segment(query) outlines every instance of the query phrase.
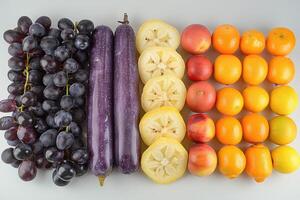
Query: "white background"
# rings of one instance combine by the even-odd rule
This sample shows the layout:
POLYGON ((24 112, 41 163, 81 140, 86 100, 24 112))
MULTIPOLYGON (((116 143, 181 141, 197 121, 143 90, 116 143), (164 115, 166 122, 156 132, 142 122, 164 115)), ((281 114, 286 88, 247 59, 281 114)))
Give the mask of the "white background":
MULTIPOLYGON (((296 0, 264 1, 259 0, 243 1, 231 0, 221 1, 211 0, 201 1, 183 0, 179 1, 171 0, 126 1, 74 0, 49 0, 45 1, 39 0, 1 0, 0 7, 0 30, 1 36, 5 30, 15 27, 18 18, 22 15, 29 15, 33 20, 42 15, 46 15, 53 19, 55 25, 60 17, 68 17, 75 21, 86 18, 91 19, 96 25, 105 24, 114 29, 117 25, 116 21, 121 19, 123 12, 127 12, 132 25, 136 29, 145 20, 151 18, 159 18, 167 21, 181 30, 187 25, 193 23, 201 23, 207 26, 212 31, 217 24, 224 23, 230 23, 236 26, 242 31, 255 28, 267 33, 269 29, 275 26, 286 26, 292 29, 300 41, 300 2, 296 0)), ((7 200, 28 199, 35 200, 39 199, 48 200, 61 200, 66 199, 79 200, 86 199, 90 200, 101 199, 175 199, 220 199, 224 200, 245 199, 290 199, 288 200, 299 199, 300 193, 300 171, 287 175, 275 173, 262 184, 257 184, 244 174, 235 180, 228 180, 217 172, 208 177, 197 177, 189 175, 170 185, 156 185, 146 178, 140 173, 132 175, 122 175, 115 171, 112 175, 108 177, 103 188, 99 187, 97 178, 89 174, 75 179, 69 186, 62 188, 56 187, 52 182, 49 173, 39 171, 37 177, 34 181, 27 183, 22 182, 18 177, 17 170, 0 161, 0 200, 7 200)), ((7 61, 9 57, 7 51, 8 46, 1 37, 0 44, 0 99, 6 98, 8 94, 6 88, 9 83, 6 74, 8 70, 7 61)), ((299 62, 300 44, 295 49, 290 55, 297 67, 299 62)), ((300 72, 298 68, 296 76, 292 84, 300 95, 300 72)), ((4 138, 0 135, 0 150, 6 149, 7 145, 4 138)), ((292 116, 299 126, 300 108, 292 116)), ((291 144, 300 151, 300 138, 299 137, 291 144)))

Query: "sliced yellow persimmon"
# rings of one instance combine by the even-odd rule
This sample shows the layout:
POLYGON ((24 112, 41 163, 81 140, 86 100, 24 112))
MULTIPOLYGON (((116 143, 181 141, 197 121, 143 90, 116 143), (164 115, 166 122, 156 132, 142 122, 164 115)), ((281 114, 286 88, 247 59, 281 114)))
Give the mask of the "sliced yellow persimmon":
POLYGON ((165 75, 173 75, 180 79, 183 77, 185 69, 185 64, 180 54, 177 53, 174 49, 167 47, 150 47, 145 50, 144 50, 140 56, 138 61, 138 65, 140 77, 143 83, 145 83, 150 79, 154 77, 165 75))
POLYGON ((187 151, 185 149, 176 139, 162 137, 157 140, 150 146, 148 148, 143 154, 141 160, 141 167, 144 173, 151 179, 155 182, 161 184, 167 184, 173 182, 182 177, 185 173, 187 165, 188 155, 187 151))
POLYGON ((177 49, 179 45, 180 41, 180 35, 177 29, 174 27, 161 20, 148 20, 143 23, 140 27, 136 35, 136 46, 139 53, 140 53, 144 50, 149 47, 155 46, 170 47, 170 48, 177 49))
POLYGON ((174 76, 168 75, 163 75, 165 76, 161 76, 150 79, 144 86, 141 98, 141 102, 143 109, 147 112, 153 109, 164 106, 170 106, 174 107, 178 110, 180 111, 183 107, 185 103, 186 93, 186 89, 184 83, 179 79, 174 76))
POLYGON ((146 145, 150 145, 154 142, 159 138, 163 136, 164 137, 169 137, 175 139, 180 142, 182 141, 185 135, 186 129, 185 123, 182 117, 176 108, 172 107, 161 107, 150 111, 145 114, 142 118, 139 125, 140 134, 143 141, 146 145))

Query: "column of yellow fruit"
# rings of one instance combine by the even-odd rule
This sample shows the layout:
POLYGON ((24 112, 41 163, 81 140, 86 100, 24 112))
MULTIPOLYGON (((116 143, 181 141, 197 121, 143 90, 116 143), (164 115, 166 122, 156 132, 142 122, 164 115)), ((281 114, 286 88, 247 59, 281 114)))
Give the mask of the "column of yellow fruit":
POLYGON ((295 69, 294 64, 290 58, 286 57, 293 49, 295 45, 296 39, 293 32, 287 28, 282 27, 278 28, 274 28, 269 32, 266 44, 267 51, 273 56, 269 62, 269 69, 267 77, 268 81, 276 85, 276 87, 271 91, 270 98, 270 107, 273 112, 279 115, 274 117, 269 121, 270 129, 270 133, 269 137, 270 141, 280 146, 274 148, 271 152, 273 162, 273 166, 275 170, 281 173, 290 173, 296 171, 300 166, 300 155, 294 148, 287 145, 295 139, 297 134, 297 127, 293 120, 285 115, 288 115, 295 111, 298 106, 298 96, 295 90, 286 84, 293 80, 295 73, 295 69))
POLYGON ((139 126, 141 137, 144 143, 149 146, 143 154, 141 160, 141 168, 146 175, 156 183, 165 184, 175 181, 184 175, 186 169, 188 153, 180 143, 184 138, 186 130, 185 123, 180 113, 181 109, 185 106, 186 89, 184 84, 181 80, 184 74, 185 68, 185 64, 183 59, 176 51, 180 40, 179 32, 172 26, 160 20, 150 20, 143 23, 138 30, 136 37, 136 43, 137 49, 140 54, 138 65, 140 78, 144 85, 141 97, 141 104, 143 109, 146 113, 141 120, 139 126))

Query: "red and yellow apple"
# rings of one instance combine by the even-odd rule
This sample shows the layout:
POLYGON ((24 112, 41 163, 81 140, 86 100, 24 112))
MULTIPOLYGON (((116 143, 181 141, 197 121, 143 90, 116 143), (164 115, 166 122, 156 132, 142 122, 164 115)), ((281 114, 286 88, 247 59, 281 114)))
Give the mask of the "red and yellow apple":
POLYGON ((214 172, 217 166, 217 156, 215 151, 213 148, 206 144, 194 144, 189 150, 188 171, 192 174, 199 176, 208 176, 214 172))
POLYGON ((213 70, 213 66, 210 60, 204 56, 202 55, 193 55, 187 60, 186 64, 187 70, 187 74, 190 80, 197 81, 202 81, 207 80, 211 77, 213 70))
POLYGON ((215 104, 216 98, 216 93, 215 89, 209 82, 205 81, 200 81, 192 84, 188 89, 186 102, 188 106, 192 111, 197 112, 206 112, 212 109, 215 104))
POLYGON ((203 143, 208 142, 215 136, 215 127, 214 122, 211 118, 204 114, 199 114, 194 114, 189 117, 187 125, 187 129, 188 137, 189 139, 194 141, 195 142, 199 142, 203 143))
POLYGON ((181 45, 183 49, 192 54, 199 54, 203 53, 208 50, 211 45, 211 34, 207 28, 203 25, 199 24, 191 24, 184 29, 181 35, 181 45))

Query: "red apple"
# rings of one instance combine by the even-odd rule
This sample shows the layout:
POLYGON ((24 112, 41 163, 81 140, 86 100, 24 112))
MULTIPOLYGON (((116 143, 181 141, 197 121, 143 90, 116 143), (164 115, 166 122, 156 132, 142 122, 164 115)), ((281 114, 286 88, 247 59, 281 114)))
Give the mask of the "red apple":
POLYGON ((215 136, 215 127, 214 122, 211 118, 204 114, 201 114, 197 113, 199 114, 194 114, 190 116, 188 120, 187 127, 188 138, 194 141, 195 142, 199 142, 203 143, 208 142, 215 136))
POLYGON ((186 102, 188 106, 192 111, 197 112, 206 112, 212 109, 215 104, 216 98, 216 91, 215 89, 209 82, 205 81, 200 81, 192 84, 188 89, 186 102))
POLYGON ((206 144, 196 144, 189 149, 189 153, 188 168, 189 172, 195 175, 200 176, 207 176, 211 174, 215 171, 217 164, 217 156, 215 151, 213 148, 206 144))
POLYGON ((211 44, 211 34, 208 29, 204 26, 200 24, 193 24, 191 25, 190 25, 184 29, 181 35, 181 46, 188 52, 192 54, 199 54, 203 53, 208 50, 211 44))
POLYGON ((208 80, 212 74, 213 70, 213 66, 210 60, 204 56, 202 55, 193 55, 188 59, 186 63, 187 69, 187 74, 190 80, 197 81, 201 81, 208 80))

